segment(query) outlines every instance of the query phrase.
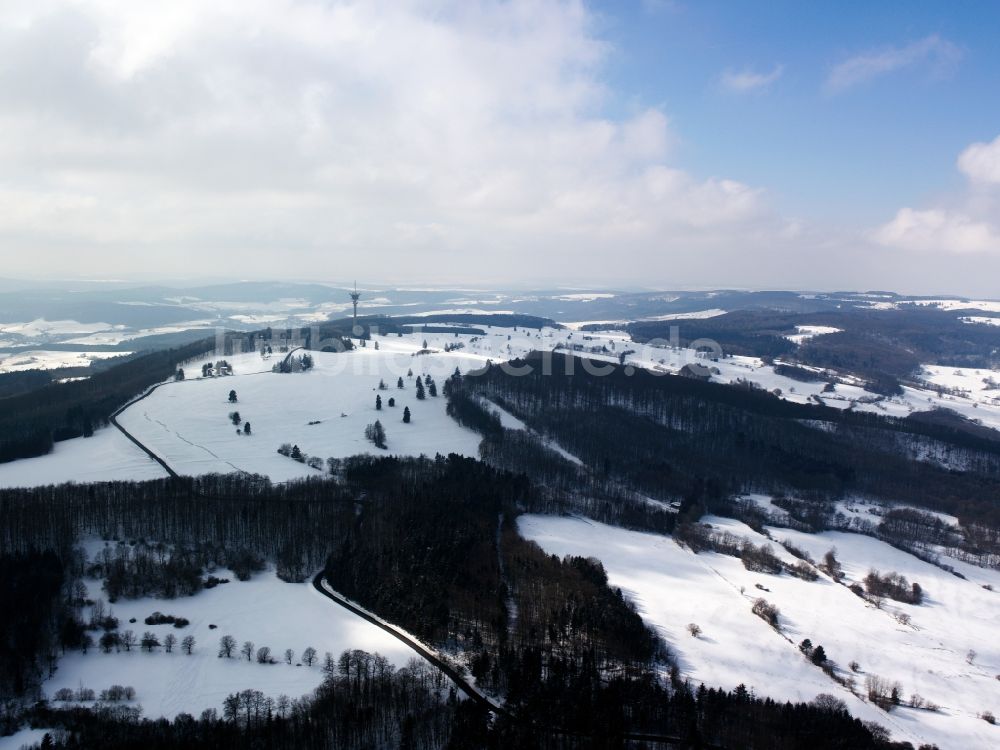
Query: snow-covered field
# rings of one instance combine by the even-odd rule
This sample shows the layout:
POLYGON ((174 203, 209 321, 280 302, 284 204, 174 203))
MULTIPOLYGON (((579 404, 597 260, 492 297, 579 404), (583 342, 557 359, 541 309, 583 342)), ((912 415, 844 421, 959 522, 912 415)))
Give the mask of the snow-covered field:
MULTIPOLYGON (((237 373, 229 377, 193 379, 166 385, 118 416, 121 424, 180 473, 192 475, 235 470, 265 474, 278 481, 314 474, 318 471, 275 452, 284 442, 299 446, 305 454, 322 458, 381 452, 364 438, 365 426, 378 420, 385 426, 389 454, 406 455, 449 453, 478 456, 479 435, 456 424, 445 412, 445 399, 440 393, 445 378, 457 367, 477 366, 468 356, 436 355, 411 356, 421 345, 408 340, 399 345, 385 337, 376 351, 373 345, 342 353, 312 352, 316 367, 306 372, 279 374, 269 372, 278 355, 267 361, 252 353, 227 357, 237 373), (440 394, 421 401, 415 396, 415 378, 431 372, 440 394), (252 435, 238 435, 228 416, 234 410, 251 425, 252 435), (402 422, 403 407, 409 407, 412 417, 410 425, 402 422), (229 390, 237 390, 238 404, 228 403, 229 390), (376 394, 382 397, 383 407, 379 412, 375 407, 376 394), (403 376, 405 388, 396 388, 397 378, 403 376), (378 391, 379 380, 384 381, 389 389, 378 391), (388 398, 396 399, 395 407, 388 406, 388 398)), ((194 374, 201 369, 196 363, 185 371, 194 374)))
POLYGON ((79 438, 56 443, 53 452, 43 456, 0 464, 0 487, 22 487, 64 483, 70 481, 80 483, 116 480, 139 480, 159 478, 166 475, 162 468, 116 429, 111 426, 96 431, 91 438, 79 438))
POLYGON ((26 337, 44 337, 71 334, 88 334, 114 328, 110 324, 101 322, 91 323, 82 323, 72 320, 57 320, 49 321, 43 318, 39 318, 34 320, 25 322, 10 322, 0 323, 0 334, 15 334, 26 337))
POLYGON ((790 334, 785 337, 797 344, 801 344, 817 336, 840 332, 842 329, 829 326, 813 325, 797 325, 795 334, 790 334))
POLYGON ((484 337, 438 333, 377 336, 366 346, 339 353, 310 352, 316 364, 311 371, 285 374, 269 372, 279 353, 264 361, 259 354, 249 353, 227 357, 235 372, 231 377, 195 378, 201 369, 201 361, 186 365, 187 381, 166 384, 118 416, 121 425, 169 463, 178 473, 193 475, 234 470, 265 474, 277 481, 317 474, 317 470, 276 453, 278 447, 286 442, 298 446, 306 455, 327 458, 382 452, 364 438, 365 427, 379 419, 387 434, 387 455, 456 454, 477 457, 480 435, 455 423, 446 413, 446 402, 441 392, 444 382, 457 368, 464 372, 481 367, 487 362, 521 356, 534 349, 552 348, 557 341, 566 341, 571 332, 491 328, 484 337), (415 396, 415 378, 429 374, 435 382, 440 395, 420 401, 415 396), (228 416, 233 410, 251 424, 251 436, 238 435, 228 416), (411 424, 401 422, 404 406, 411 410, 411 424), (228 403, 229 390, 237 390, 238 404, 228 403), (445 345, 463 344, 462 348, 445 352, 445 345), (381 396, 383 408, 376 411, 375 396, 381 396), (378 390, 379 381, 386 383, 387 390, 378 390), (395 407, 388 406, 389 398, 395 398, 395 407), (401 376, 405 386, 396 388, 401 376))
MULTIPOLYGON (((444 396, 417 401, 409 369, 416 375, 432 374, 439 389, 456 367, 465 372, 487 363, 519 357, 533 350, 560 348, 578 355, 616 363, 624 351, 626 364, 656 372, 677 372, 690 362, 712 367, 712 380, 723 384, 748 379, 788 400, 802 403, 819 401, 835 408, 854 408, 898 417, 940 406, 1000 429, 1000 390, 992 389, 990 371, 927 366, 923 369, 930 388, 905 388, 902 397, 882 398, 865 390, 862 383, 843 377, 832 392, 824 391, 825 382, 805 383, 777 374, 771 366, 754 357, 732 356, 709 362, 688 348, 634 344, 625 331, 584 332, 571 329, 537 329, 487 327, 485 335, 439 333, 375 336, 369 346, 345 353, 312 352, 317 367, 311 372, 279 375, 269 372, 280 353, 265 361, 256 353, 227 356, 236 373, 230 377, 199 379, 200 361, 186 363, 187 381, 163 385, 150 397, 129 408, 118 418, 123 425, 182 474, 243 471, 266 474, 277 481, 313 474, 317 471, 275 453, 282 443, 297 444, 304 453, 324 459, 377 451, 364 437, 364 427, 379 418, 387 432, 388 453, 402 455, 449 453, 478 456, 478 436, 446 417, 444 396), (235 410, 252 426, 252 436, 237 436, 227 414, 235 410), (411 408, 412 424, 402 424, 402 407, 411 408), (239 403, 231 406, 226 399, 230 389, 238 391, 239 403), (377 392, 385 404, 380 412, 373 408, 377 392), (397 377, 404 377, 405 389, 396 389, 397 377), (380 378, 389 389, 376 392, 380 378), (396 407, 387 407, 389 397, 396 398, 396 407), (445 352, 446 344, 462 347, 445 352), (426 342, 430 353, 419 354, 426 342)), ((127 443, 102 433, 99 441, 78 439, 59 444, 51 456, 0 465, 0 486, 158 476, 158 468, 127 443)), ((818 335, 829 331, 811 330, 800 335, 818 335)))
MULTIPOLYGON (((61 688, 89 687, 98 692, 114 684, 134 687, 145 717, 173 717, 183 712, 198 716, 206 707, 221 710, 226 695, 252 687, 275 699, 283 694, 293 699, 312 692, 321 683, 323 654, 329 650, 335 657, 348 648, 380 653, 400 668, 415 654, 400 641, 319 594, 310 583, 294 584, 280 581, 273 572, 262 573, 243 583, 225 570, 216 574, 232 581, 194 595, 170 600, 154 599, 122 600, 110 606, 120 621, 119 630, 132 629, 139 638, 146 631, 154 632, 161 641, 170 632, 179 640, 190 634, 197 641, 192 655, 185 655, 178 644, 170 654, 160 648, 149 654, 133 647, 132 652, 104 653, 97 647, 85 654, 75 651, 60 659, 57 673, 43 684, 49 699, 61 688), (220 637, 232 634, 240 648, 245 641, 270 648, 276 664, 259 664, 235 654, 231 659, 217 657, 220 637), (147 626, 143 620, 156 611, 189 619, 191 624, 180 630, 168 624, 147 626), (320 660, 311 667, 301 664, 301 654, 308 646, 316 649, 320 660), (290 647, 295 653, 291 666, 284 661, 284 651, 290 647)), ((89 581, 90 597, 101 596, 98 582, 89 581)))
POLYGON ((25 747, 30 747, 35 745, 43 740, 47 730, 41 729, 24 728, 11 735, 0 737, 0 750, 20 750, 25 747))
POLYGON ((0 355, 0 373, 9 372, 15 372, 35 369, 44 370, 72 367, 88 367, 92 361, 130 355, 132 352, 124 351, 99 352, 95 351, 56 351, 39 349, 41 350, 24 351, 9 355, 0 355))
MULTIPOLYGON (((773 367, 754 357, 732 356, 709 362, 685 348, 633 344, 625 331, 584 332, 570 329, 536 329, 488 327, 485 335, 439 333, 375 336, 368 346, 346 353, 312 352, 317 365, 312 372, 279 375, 269 372, 279 354, 266 361, 255 353, 227 357, 234 368, 234 376, 199 380, 200 362, 186 363, 187 381, 163 385, 153 395, 122 413, 119 422, 183 474, 238 471, 264 473, 279 481, 317 472, 276 453, 282 443, 298 444, 304 453, 324 459, 377 451, 364 437, 364 427, 378 418, 387 430, 389 454, 412 455, 454 452, 472 456, 478 455, 478 436, 447 418, 443 396, 416 401, 413 380, 406 373, 431 374, 440 388, 457 366, 464 372, 486 364, 522 356, 532 350, 563 349, 578 355, 616 363, 624 351, 626 364, 656 372, 676 372, 691 362, 713 367, 712 381, 725 383, 748 379, 788 400, 803 403, 820 401, 833 408, 855 408, 899 417, 936 407, 946 407, 988 426, 1000 428, 1000 390, 992 390, 989 371, 926 366, 923 371, 932 388, 905 388, 902 397, 882 398, 865 390, 862 383, 844 377, 831 393, 824 391, 825 382, 805 383, 777 374, 773 367), (253 426, 251 437, 237 436, 227 417, 234 409, 253 426), (386 406, 379 412, 373 407, 380 378, 389 388, 380 393, 386 406), (401 423, 402 406, 409 406, 414 417, 410 426, 401 423), (230 406, 226 398, 230 389, 238 391, 239 403, 230 406), (406 388, 396 389, 397 377, 403 376, 406 388), (396 408, 387 407, 389 397, 396 398, 396 408), (418 354, 426 340, 430 353, 418 354), (446 344, 462 348, 444 352, 446 344)), ((156 474, 158 469, 129 446, 118 446, 106 455, 93 444, 79 439, 59 444, 54 455, 0 466, 0 486, 78 479, 141 478, 156 474)))
MULTIPOLYGON (((790 540, 818 560, 833 546, 844 565, 848 583, 862 579, 872 567, 900 573, 924 587, 928 599, 920 606, 887 602, 880 610, 822 574, 818 581, 748 572, 737 558, 706 552, 696 555, 666 537, 621 529, 581 519, 528 515, 518 520, 521 533, 553 554, 595 556, 604 563, 612 586, 619 586, 635 601, 646 620, 660 629, 691 681, 733 688, 741 683, 775 699, 810 700, 821 692, 841 697, 856 716, 883 724, 898 739, 937 744, 942 748, 993 748, 1000 742, 1000 730, 977 717, 980 712, 1000 709, 1000 652, 995 635, 1000 616, 1000 593, 981 588, 988 582, 1000 590, 1000 572, 981 570, 965 581, 874 539, 849 533, 802 534, 783 529, 770 529, 774 540, 790 540), (887 714, 831 679, 802 655, 796 645, 806 638, 821 646, 847 676, 850 661, 858 661, 857 692, 864 696, 866 675, 873 674, 902 684, 904 701, 914 693, 941 706, 938 712, 901 706, 887 714), (750 612, 755 598, 763 597, 781 609, 781 635, 750 612), (685 629, 693 621, 704 630, 696 639, 685 629), (899 623, 896 613, 910 614, 910 625, 899 623), (978 652, 970 665, 966 659, 970 649, 978 652)), ((706 522, 760 544, 769 541, 738 521, 709 517, 706 522)), ((795 559, 772 541, 775 553, 791 562, 795 559)))

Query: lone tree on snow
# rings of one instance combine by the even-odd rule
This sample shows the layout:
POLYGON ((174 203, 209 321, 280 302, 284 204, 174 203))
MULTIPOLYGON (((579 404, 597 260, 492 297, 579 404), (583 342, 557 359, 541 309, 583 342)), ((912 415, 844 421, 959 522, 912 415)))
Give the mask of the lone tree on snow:
POLYGON ((403 379, 400 375, 397 380, 397 388, 400 389, 404 389, 404 384, 403 379))
POLYGON ((220 640, 218 654, 219 658, 231 658, 236 648, 237 643, 234 637, 230 635, 225 635, 220 640))
POLYGON ((410 423, 411 419, 411 414, 408 406, 404 408, 402 421, 405 423, 410 423))
POLYGON ((369 424, 365 430, 365 437, 373 443, 377 447, 381 449, 386 449, 386 436, 384 428, 380 421, 376 420, 373 424, 369 424))
POLYGON ((390 408, 395 406, 395 399, 391 396, 388 400, 387 404, 390 408))
POLYGON ((244 434, 248 436, 251 435, 251 425, 248 421, 244 424, 244 428, 243 430, 244 434))
POLYGON ((381 396, 377 394, 376 398, 375 405, 376 410, 381 410, 382 408, 382 403, 381 396))
POLYGON ((228 397, 229 402, 231 403, 235 403, 238 401, 237 394, 235 390, 230 390, 228 397))
POLYGON ((237 426, 243 421, 238 411, 230 412, 230 418, 233 424, 237 426))

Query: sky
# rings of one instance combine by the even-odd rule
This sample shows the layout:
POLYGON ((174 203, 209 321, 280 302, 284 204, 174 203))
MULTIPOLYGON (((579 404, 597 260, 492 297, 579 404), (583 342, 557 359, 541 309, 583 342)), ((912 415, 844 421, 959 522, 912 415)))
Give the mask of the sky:
POLYGON ((8 277, 329 279, 362 278, 392 283, 670 288, 705 287, 890 290, 1000 296, 1000 44, 1000 3, 715 2, 708 0, 509 1, 172 0, 3 0, 0 4, 0 274, 8 277))

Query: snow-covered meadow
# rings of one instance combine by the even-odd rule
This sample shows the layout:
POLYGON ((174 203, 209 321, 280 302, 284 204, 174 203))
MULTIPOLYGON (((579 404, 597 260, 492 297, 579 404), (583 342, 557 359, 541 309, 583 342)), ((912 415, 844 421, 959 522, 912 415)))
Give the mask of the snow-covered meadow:
POLYGON ((79 367, 89 367, 92 362, 99 360, 130 355, 133 352, 123 351, 62 351, 38 349, 39 350, 23 351, 8 355, 0 355, 0 373, 11 372, 21 372, 29 370, 44 370, 79 367))
MULTIPOLYGON (((321 683, 323 654, 330 651, 335 657, 348 648, 380 653, 399 668, 416 655, 402 642, 322 596, 308 583, 284 583, 270 570, 241 583, 228 571, 215 571, 215 575, 232 581, 189 597, 167 600, 150 598, 123 600, 109 606, 120 622, 119 630, 132 629, 139 638, 146 630, 155 633, 161 642, 171 632, 179 642, 169 654, 161 647, 148 654, 137 646, 130 651, 105 652, 95 646, 86 655, 74 650, 59 660, 57 673, 43 684, 50 700, 61 687, 76 690, 82 686, 99 692, 115 684, 136 688, 135 704, 142 705, 144 717, 173 717, 182 712, 197 716, 206 708, 221 710, 226 695, 253 687, 276 699, 283 694, 295 699, 310 693, 321 683), (276 664, 260 664, 237 653, 245 641, 270 648, 276 664), (168 624, 145 626, 144 619, 156 611, 188 619, 191 623, 180 630, 168 624), (218 657, 220 637, 231 634, 237 641, 237 650, 231 659, 218 657), (306 647, 316 648, 320 660, 310 667, 300 661, 306 647), (191 656, 181 650, 179 640, 190 634, 197 640, 191 656), (283 652, 289 648, 295 652, 292 664, 286 664, 283 652)), ((100 582, 88 581, 91 599, 101 597, 100 582)))
MULTIPOLYGON (((822 692, 841 698, 858 718, 876 721, 892 731, 895 739, 937 744, 942 748, 991 748, 1000 743, 1000 730, 977 717, 982 712, 1000 709, 1000 650, 996 643, 996 625, 1000 620, 1000 594, 982 587, 1000 577, 1000 572, 980 570, 965 581, 872 538, 846 533, 803 534, 783 529, 769 529, 774 540, 789 540, 818 560, 834 546, 848 576, 842 585, 823 575, 811 583, 785 574, 775 576, 747 571, 739 559, 707 551, 696 555, 667 537, 616 528, 584 519, 528 515, 518 521, 522 535, 537 542, 546 552, 597 557, 605 564, 611 585, 620 587, 635 602, 645 619, 658 628, 676 655, 684 672, 694 682, 733 688, 741 683, 775 699, 810 700, 822 692), (879 609, 852 593, 846 584, 860 581, 871 568, 898 572, 921 584, 928 595, 924 604, 917 606, 888 601, 879 609), (941 707, 939 711, 900 706, 887 714, 864 699, 866 676, 875 675, 902 684, 904 702, 914 693, 941 707), (806 638, 823 647, 843 675, 855 677, 858 696, 830 678, 802 654, 797 645, 806 638), (781 633, 751 613, 751 606, 761 596, 780 609, 781 633), (686 629, 693 621, 703 632, 695 639, 686 629), (901 623, 898 614, 910 615, 909 625, 901 623), (857 674, 848 669, 851 661, 859 662, 857 674), (977 652, 970 665, 969 650, 977 652)), ((756 544, 771 543, 776 554, 790 562, 796 560, 780 547, 736 520, 713 517, 703 519, 719 530, 745 537, 756 544)))
POLYGON ((91 438, 79 438, 55 443, 53 451, 46 455, 0 464, 0 487, 22 487, 75 482, 80 483, 117 480, 143 480, 163 477, 167 474, 162 468, 116 429, 108 427, 96 431, 91 438))

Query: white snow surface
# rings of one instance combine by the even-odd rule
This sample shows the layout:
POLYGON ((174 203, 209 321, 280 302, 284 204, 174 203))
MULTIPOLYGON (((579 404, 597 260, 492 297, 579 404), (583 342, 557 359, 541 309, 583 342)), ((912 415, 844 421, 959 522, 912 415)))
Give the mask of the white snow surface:
MULTIPOLYGON (((484 327, 485 335, 435 333, 377 336, 368 346, 346 353, 312 352, 317 367, 311 372, 278 375, 269 371, 282 355, 276 353, 267 361, 253 353, 228 356, 236 375, 213 379, 198 379, 201 361, 186 362, 187 381, 162 385, 153 395, 126 410, 119 418, 122 424, 180 472, 191 475, 239 470, 264 474, 277 481, 313 474, 317 471, 275 453, 282 443, 298 444, 305 453, 324 459, 377 451, 363 436, 365 426, 378 418, 387 430, 389 454, 412 455, 454 452, 476 457, 480 437, 446 417, 444 395, 418 402, 414 396, 413 382, 405 373, 432 374, 439 389, 457 366, 464 372, 484 365, 522 356, 532 350, 549 350, 560 346, 566 353, 616 363, 624 351, 627 365, 662 373, 675 373, 693 361, 712 368, 712 380, 723 384, 748 379, 792 402, 821 402, 835 408, 853 408, 897 417, 942 406, 987 426, 1000 429, 1000 388, 991 388, 990 379, 1000 382, 1000 373, 977 369, 924 366, 927 388, 905 387, 902 397, 884 398, 866 391, 862 382, 842 376, 832 392, 823 392, 826 382, 804 383, 782 375, 756 357, 733 356, 711 361, 686 348, 635 344, 624 331, 585 332, 574 330, 484 327), (251 437, 237 436, 227 416, 234 409, 253 426, 251 437), (373 407, 379 378, 389 387, 381 393, 385 405, 379 413, 373 407), (410 425, 401 424, 402 406, 409 406, 414 417, 410 425), (236 390, 240 401, 233 407, 225 399, 230 389, 236 390), (394 387, 400 374, 407 385, 403 391, 394 387), (463 344, 462 348, 445 353, 446 344, 463 344), (430 353, 417 355, 426 340, 430 353), (396 408, 386 406, 389 397, 396 398, 396 408)), ((83 479, 80 458, 61 468, 60 451, 68 458, 90 456, 77 439, 60 445, 52 456, 0 466, 0 483, 45 484, 54 476, 83 479)), ((90 478, 147 478, 149 461, 114 463, 111 456, 98 455, 92 464, 100 469, 96 474, 83 467, 90 478)))
MULTIPOLYGON (((918 607, 889 601, 880 610, 824 575, 814 582, 747 571, 738 559, 714 553, 694 554, 666 537, 616 528, 584 519, 531 515, 519 518, 520 532, 550 553, 592 556, 603 561, 611 585, 620 587, 636 603, 642 616, 659 630, 677 656, 684 674, 694 682, 733 688, 741 683, 777 700, 810 700, 822 692, 844 699, 854 716, 883 724, 899 740, 908 739, 916 745, 933 742, 943 748, 996 748, 999 730, 977 717, 980 712, 1000 708, 1000 649, 995 636, 1000 617, 1000 594, 979 585, 1000 577, 996 571, 982 571, 976 579, 962 580, 875 539, 848 533, 803 534, 783 529, 769 530, 776 540, 789 540, 819 560, 828 549, 836 547, 849 583, 862 579, 871 567, 900 573, 924 587, 928 600, 918 607), (887 714, 832 680, 803 656, 796 645, 806 638, 822 646, 846 676, 852 659, 860 663, 857 691, 863 696, 866 673, 901 682, 905 700, 914 692, 942 707, 939 713, 900 706, 887 714), (781 635, 750 612, 755 598, 763 597, 781 609, 781 635), (685 629, 691 621, 701 626, 704 634, 694 639, 685 629), (897 623, 894 613, 910 614, 911 625, 897 623), (965 659, 970 648, 978 653, 971 666, 965 659)), ((707 517, 713 527, 743 536, 760 545, 769 541, 736 520, 707 517)), ((775 553, 789 561, 795 559, 772 541, 775 553)))
POLYGON ((83 323, 73 320, 63 320, 49 321, 43 318, 39 318, 28 322, 14 322, 0 323, 0 333, 15 333, 26 337, 37 336, 49 336, 63 334, 80 334, 93 333, 114 328, 109 324, 100 322, 94 323, 83 323))
MULTIPOLYGON (((446 414, 444 396, 440 394, 444 381, 458 365, 464 371, 483 362, 460 352, 412 356, 421 343, 387 337, 379 339, 380 351, 373 344, 344 353, 311 352, 316 365, 312 371, 282 374, 269 372, 278 355, 266 362, 253 353, 227 357, 237 374, 227 377, 193 379, 167 384, 123 412, 118 418, 121 425, 163 458, 179 473, 190 475, 238 471, 265 474, 277 481, 318 474, 317 470, 276 453, 282 443, 297 444, 305 454, 323 458, 382 452, 364 438, 365 426, 379 419, 387 430, 388 455, 457 454, 477 457, 480 435, 459 425, 446 414), (416 400, 414 379, 430 372, 437 384, 439 396, 416 400), (234 410, 251 426, 251 436, 238 435, 228 416, 234 410), (411 410, 411 424, 401 423, 404 406, 411 410), (228 403, 229 390, 237 390, 238 403, 228 403), (383 407, 379 412, 375 407, 376 394, 382 397, 383 407), (395 382, 402 375, 406 388, 398 389, 395 382), (385 391, 377 390, 380 379, 389 387, 385 391), (388 407, 389 397, 396 399, 396 407, 388 407), (405 375, 412 368, 413 378, 405 375)), ((193 375, 201 370, 197 363, 185 369, 193 375)))
POLYGON ((14 354, 0 355, 0 373, 21 371, 37 369, 44 370, 71 367, 88 367, 92 361, 125 356, 133 353, 126 351, 110 351, 106 352, 90 351, 63 351, 39 349, 40 350, 22 351, 14 354))
POLYGON ((0 487, 22 487, 75 482, 80 483, 115 480, 143 480, 163 477, 167 474, 162 468, 116 429, 111 426, 96 431, 90 438, 79 438, 55 443, 53 452, 46 455, 0 464, 0 487))
POLYGON ((32 747, 41 742, 48 730, 42 729, 23 728, 13 734, 8 736, 0 737, 0 750, 21 750, 21 748, 32 747))
POLYGON ((810 339, 823 335, 840 332, 842 329, 830 326, 812 325, 797 325, 795 334, 786 335, 786 338, 797 344, 801 344, 810 339))
MULTIPOLYGON (((170 632, 179 638, 172 654, 161 648, 152 653, 138 651, 105 654, 97 647, 85 655, 75 650, 60 659, 57 673, 43 684, 49 698, 60 688, 90 687, 97 692, 114 684, 134 687, 145 717, 173 717, 184 711, 197 717, 206 707, 221 710, 226 695, 252 687, 276 699, 282 693, 294 699, 310 693, 321 683, 323 654, 328 651, 336 657, 347 648, 381 653, 399 668, 416 655, 399 640, 319 594, 310 583, 284 583, 270 570, 242 583, 225 570, 214 574, 232 581, 194 595, 171 600, 153 599, 121 600, 110 606, 120 621, 119 630, 132 629, 139 638, 147 629, 162 639, 170 632), (236 655, 229 659, 217 657, 219 639, 232 634, 240 648, 245 641, 253 641, 256 647, 268 645, 277 664, 259 664, 236 655), (168 624, 148 626, 142 621, 155 611, 190 619, 190 625, 179 630, 168 624), (298 666, 303 649, 310 646, 317 650, 319 659, 312 667, 298 666), (197 644, 191 656, 182 653, 178 642, 187 635, 194 635, 197 644), (295 662, 286 665, 283 654, 286 648, 295 650, 295 662), (138 621, 132 625, 127 621, 134 616, 138 621)), ((91 598, 101 595, 96 581, 89 582, 91 598)))

